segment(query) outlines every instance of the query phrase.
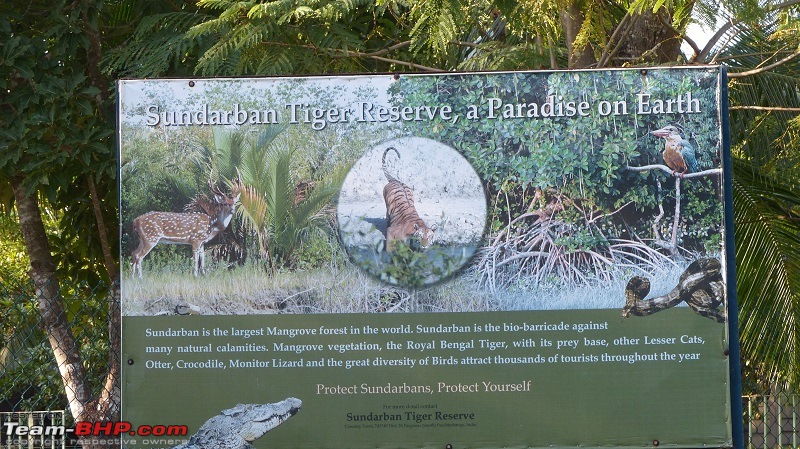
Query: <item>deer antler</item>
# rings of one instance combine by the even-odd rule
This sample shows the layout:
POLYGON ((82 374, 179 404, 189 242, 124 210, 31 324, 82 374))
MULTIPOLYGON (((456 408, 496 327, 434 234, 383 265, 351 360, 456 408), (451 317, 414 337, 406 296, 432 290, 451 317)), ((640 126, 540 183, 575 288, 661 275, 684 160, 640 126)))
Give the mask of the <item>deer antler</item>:
POLYGON ((224 197, 226 196, 210 179, 209 181, 209 188, 211 192, 215 195, 219 195, 224 197))
POLYGON ((230 194, 224 193, 213 181, 213 169, 209 176, 208 183, 210 192, 217 198, 217 202, 221 203, 224 200, 228 200, 232 199, 237 203, 240 193, 244 190, 244 186, 241 180, 241 175, 237 166, 236 171, 236 178, 230 182, 231 186, 230 194))

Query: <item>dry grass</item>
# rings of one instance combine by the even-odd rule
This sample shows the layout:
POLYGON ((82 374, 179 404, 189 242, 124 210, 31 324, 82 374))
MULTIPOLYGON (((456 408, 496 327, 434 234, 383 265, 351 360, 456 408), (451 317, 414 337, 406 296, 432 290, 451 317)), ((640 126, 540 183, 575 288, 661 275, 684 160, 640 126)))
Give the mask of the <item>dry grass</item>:
POLYGON ((242 267, 231 270, 218 270, 197 278, 190 274, 146 272, 143 280, 127 278, 123 281, 123 315, 222 314, 329 313, 421 312, 458 311, 483 311, 491 309, 488 299, 475 294, 474 281, 467 278, 459 278, 443 284, 415 291, 388 287, 348 263, 343 266, 309 270, 281 271, 271 274, 255 267, 242 267))
POLYGON ((621 308, 624 304, 624 289, 631 276, 640 275, 648 277, 652 284, 651 295, 664 294, 674 287, 686 265, 662 259, 659 264, 650 261, 646 264, 620 263, 605 267, 605 277, 567 283, 557 277, 541 279, 509 266, 491 275, 495 279, 504 279, 491 286, 486 283, 486 272, 479 270, 479 261, 459 275, 445 282, 414 291, 385 285, 348 262, 310 270, 281 271, 269 273, 255 266, 209 270, 208 275, 195 278, 186 270, 165 270, 146 272, 143 280, 126 277, 123 281, 123 314, 144 316, 183 314, 219 315, 260 314, 467 312, 518 310, 588 309, 621 308))
POLYGON ((607 271, 608 278, 604 280, 594 280, 581 283, 571 283, 555 282, 536 284, 529 278, 522 277, 516 278, 517 282, 504 284, 501 288, 496 288, 492 297, 496 301, 495 306, 500 310, 549 310, 572 309, 622 309, 625 303, 625 290, 628 280, 635 275, 644 276, 651 280, 651 289, 649 297, 665 294, 674 288, 685 268, 684 264, 665 263, 659 266, 651 265, 646 270, 642 267, 618 266, 607 271))

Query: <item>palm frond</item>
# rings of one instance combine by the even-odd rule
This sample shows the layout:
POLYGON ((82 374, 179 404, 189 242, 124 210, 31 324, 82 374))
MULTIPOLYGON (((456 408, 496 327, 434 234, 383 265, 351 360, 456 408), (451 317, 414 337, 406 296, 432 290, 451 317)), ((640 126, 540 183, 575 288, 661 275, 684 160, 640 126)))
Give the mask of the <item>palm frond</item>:
POLYGON ((788 190, 754 170, 749 163, 740 161, 735 164, 734 177, 734 205, 736 238, 737 282, 740 312, 740 331, 743 355, 757 361, 772 379, 783 378, 795 386, 800 385, 800 275, 800 216, 791 212, 800 206, 800 195, 793 191, 788 190))
MULTIPOLYGON (((800 176, 797 176, 800 159, 798 155, 800 126, 796 111, 800 108, 800 58, 795 58, 768 71, 730 80, 729 87, 731 110, 732 146, 737 157, 750 163, 756 171, 764 173, 775 179, 780 179, 790 187, 800 185, 800 176)), ((746 72, 752 68, 769 65, 797 51, 798 42, 791 43, 782 38, 773 38, 784 27, 770 20, 761 28, 742 26, 735 42, 718 55, 717 60, 729 64, 731 73, 746 72)))
POLYGON ((268 242, 268 236, 261 230, 270 228, 268 221, 270 217, 267 211, 267 206, 266 199, 257 191, 251 186, 246 185, 242 191, 239 202, 240 203, 236 210, 237 221, 243 223, 245 228, 252 234, 258 236, 259 250, 263 256, 269 252, 267 248, 268 242))

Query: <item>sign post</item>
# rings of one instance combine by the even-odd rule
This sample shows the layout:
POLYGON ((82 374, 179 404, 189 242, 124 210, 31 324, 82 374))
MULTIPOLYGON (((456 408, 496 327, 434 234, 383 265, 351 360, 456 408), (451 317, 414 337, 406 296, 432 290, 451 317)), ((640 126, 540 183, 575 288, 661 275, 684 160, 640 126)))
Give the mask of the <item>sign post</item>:
MULTIPOLYGON (((733 447, 738 365, 733 291, 730 175, 724 71, 718 67, 636 70, 189 80, 124 80, 119 83, 122 255, 132 264, 122 283, 123 418, 133 424, 186 424, 192 434, 215 415, 233 416, 238 404, 291 404, 300 411, 267 434, 247 434, 255 447, 285 448, 716 447, 733 447)), ((131 436, 130 447, 174 447, 181 441, 131 436)))

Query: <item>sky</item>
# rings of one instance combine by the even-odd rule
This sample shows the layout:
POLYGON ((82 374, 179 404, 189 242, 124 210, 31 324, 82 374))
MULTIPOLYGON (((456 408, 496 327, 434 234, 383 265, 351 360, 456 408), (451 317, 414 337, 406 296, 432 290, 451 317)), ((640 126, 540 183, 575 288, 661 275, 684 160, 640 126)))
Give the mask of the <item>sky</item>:
MULTIPOLYGON (((714 34, 715 30, 710 30, 695 23, 689 25, 687 32, 687 36, 695 42, 700 49, 702 49, 714 34)), ((689 57, 692 56, 693 52, 692 48, 684 41, 681 47, 682 52, 689 57)))

